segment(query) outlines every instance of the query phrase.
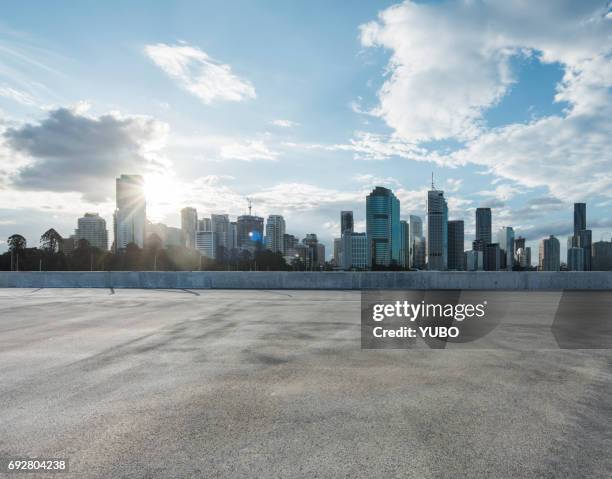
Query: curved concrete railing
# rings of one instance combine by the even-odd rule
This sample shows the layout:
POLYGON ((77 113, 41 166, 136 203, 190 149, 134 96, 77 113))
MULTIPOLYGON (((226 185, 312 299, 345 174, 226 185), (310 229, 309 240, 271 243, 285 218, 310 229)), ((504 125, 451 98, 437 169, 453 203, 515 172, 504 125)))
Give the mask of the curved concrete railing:
POLYGON ((146 272, 115 271, 111 272, 0 272, 0 288, 95 288, 188 289, 316 289, 329 290, 378 289, 499 289, 522 290, 561 290, 565 289, 590 290, 612 289, 612 272, 329 272, 185 272, 146 272))

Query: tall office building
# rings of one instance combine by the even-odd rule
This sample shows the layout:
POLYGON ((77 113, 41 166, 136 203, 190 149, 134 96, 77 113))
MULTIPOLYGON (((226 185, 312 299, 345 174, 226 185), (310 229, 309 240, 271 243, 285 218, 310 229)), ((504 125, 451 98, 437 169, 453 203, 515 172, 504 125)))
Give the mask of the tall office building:
POLYGON ((90 245, 104 251, 108 250, 108 232, 106 226, 106 221, 96 213, 87 213, 82 217, 77 220, 77 229, 76 229, 73 237, 77 243, 81 239, 87 240, 90 245))
POLYGON ((582 249, 584 258, 583 262, 584 270, 589 272, 592 268, 592 230, 588 229, 583 229, 579 231, 578 238, 578 247, 582 249))
POLYGON ((333 260, 335 264, 337 267, 341 267, 342 239, 343 238, 334 238, 333 241, 333 260))
POLYGON ((464 252, 464 220, 450 220, 448 224, 447 232, 448 236, 448 270, 461 271, 465 270, 464 259, 465 261, 464 252))
POLYGON ((488 243, 485 247, 483 257, 484 269, 487 271, 499 271, 501 267, 501 251, 498 243, 488 243))
POLYGON ((142 248, 144 246, 146 222, 146 201, 144 191, 144 182, 142 176, 138 175, 121 175, 116 181, 116 210, 114 215, 115 223, 114 227, 115 231, 115 250, 122 250, 126 248, 128 244, 133 243, 142 248))
POLYGON ((195 234, 198 229, 198 221, 197 212, 195 208, 191 207, 186 207, 181 210, 181 227, 185 241, 185 246, 188 248, 195 249, 195 234))
POLYGON ((475 215, 476 229, 476 233, 475 237, 476 241, 481 240, 483 247, 492 242, 492 225, 491 208, 477 208, 475 215))
POLYGON ((284 254, 284 238, 286 225, 283 216, 279 215, 270 215, 267 219, 266 226, 265 243, 267 249, 273 252, 279 252, 284 254))
POLYGON ((426 265, 426 242, 425 237, 421 236, 415 238, 413 246, 414 256, 414 262, 412 268, 415 269, 421 270, 425 269, 426 265))
POLYGON ((237 218, 237 247, 243 249, 258 249, 262 246, 264 238, 264 220, 262 217, 250 215, 242 215, 237 218))
POLYGON ((368 257, 368 242, 366 233, 358 233, 345 231, 341 239, 342 245, 341 268, 345 270, 366 270, 369 268, 368 257))
POLYGON ((560 271, 560 244, 558 240, 555 236, 551 235, 549 238, 541 240, 539 248, 539 271, 560 271))
POLYGON ((312 270, 317 269, 320 263, 319 254, 318 239, 316 233, 310 233, 302 240, 302 244, 308 248, 307 264, 307 268, 312 270))
POLYGON ((198 220, 198 231, 212 231, 211 219, 206 217, 198 220))
MULTIPOLYGON (((586 203, 574 203, 574 236, 576 239, 575 241, 577 242, 579 237, 580 231, 586 229, 586 203)), ((573 246, 578 246, 578 244, 574 244, 573 246)))
POLYGON ((230 222, 229 226, 228 245, 228 249, 231 250, 236 249, 238 248, 237 235, 238 228, 237 227, 237 222, 230 222))
POLYGON ((211 231, 216 233, 217 248, 224 248, 225 250, 229 249, 229 238, 230 222, 228 214, 211 214, 211 231))
POLYGON ((483 270, 483 252, 475 250, 469 250, 464 253, 464 259, 467 271, 479 271, 483 270))
POLYGON ((321 267, 325 266, 325 261, 326 257, 325 250, 325 246, 323 243, 319 242, 318 244, 317 242, 317 267, 321 267))
POLYGON ((416 265, 415 258, 415 242, 416 238, 423 237, 423 230, 422 221, 420 217, 415 215, 410 215, 409 218, 409 267, 412 269, 418 269, 416 265))
POLYGON ((408 269, 410 261, 409 260, 410 243, 409 224, 407 221, 401 220, 400 223, 400 256, 399 263, 401 267, 408 269))
POLYGON ((211 259, 215 259, 217 252, 217 241, 216 243, 217 234, 211 231, 197 231, 195 237, 195 244, 196 248, 200 253, 201 255, 211 259))
POLYGON ((354 226, 353 211, 341 211, 341 232, 340 230, 341 235, 346 231, 353 232, 354 230, 354 226))
POLYGON ((432 190, 428 191, 427 202, 427 242, 426 246, 427 252, 427 268, 430 270, 446 270, 448 267, 448 210, 443 191, 434 189, 432 183, 432 190))
POLYGON ((512 227, 501 227, 498 231, 498 242, 500 247, 501 253, 501 268, 511 272, 513 268, 514 258, 514 252, 515 248, 514 241, 514 231, 512 227))
POLYGON ((612 270, 612 241, 600 241, 592 243, 592 270, 597 271, 607 271, 612 270))
POLYGON ((386 188, 377 186, 366 198, 366 231, 369 244, 369 263, 374 267, 380 266, 387 267, 393 264, 399 264, 400 248, 400 203, 392 191, 386 188))
POLYGON ((578 247, 570 247, 567 251, 567 267, 569 271, 584 271, 584 259, 585 257, 583 249, 578 247))
POLYGON ((521 249, 525 250, 526 245, 526 241, 525 238, 519 235, 516 239, 515 237, 514 246, 514 250, 515 262, 518 262, 518 250, 521 249))

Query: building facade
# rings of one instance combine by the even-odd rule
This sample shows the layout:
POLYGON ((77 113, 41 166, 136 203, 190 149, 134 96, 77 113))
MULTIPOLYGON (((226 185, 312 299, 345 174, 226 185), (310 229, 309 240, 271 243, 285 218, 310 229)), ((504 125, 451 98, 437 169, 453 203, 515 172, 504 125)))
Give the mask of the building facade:
POLYGON ((146 203, 144 191, 144 182, 142 176, 138 175, 121 175, 116 181, 116 208, 114 216, 115 244, 115 250, 124 250, 128 244, 132 243, 136 244, 140 248, 144 247, 146 223, 146 203))
POLYGON ((427 253, 427 270, 444 270, 448 269, 448 209, 443 191, 433 189, 428 191, 427 202, 427 241, 426 245, 427 253))
POLYGON ((256 250, 262 248, 264 237, 264 219, 261 217, 249 215, 242 215, 237 218, 237 247, 243 249, 256 250))
POLYGON ((283 216, 279 215, 269 215, 266 224, 265 243, 267 249, 273 252, 279 252, 284 254, 284 238, 286 226, 283 216))
POLYGON ((181 229, 183 232, 183 236, 185 240, 185 246, 188 248, 195 249, 195 235, 198 228, 198 218, 196 209, 192 207, 186 207, 181 210, 181 229))
POLYGON ((475 214, 475 222, 476 232, 475 236, 476 242, 480 240, 483 247, 492 242, 492 221, 491 208, 477 208, 475 214))
POLYGON ((515 248, 514 241, 514 231, 512 227, 506 226, 499 228, 497 237, 500 248, 501 260, 501 269, 505 269, 508 271, 512 271, 514 264, 514 252, 515 248))
POLYGON ((400 222, 400 248, 399 265, 403 268, 408 269, 410 261, 409 259, 410 245, 409 222, 402 220, 400 222))
POLYGON ((448 222, 448 265, 447 269, 455 271, 461 271, 465 270, 464 239, 464 220, 452 220, 448 222))
POLYGON ((541 240, 539 250, 539 264, 538 269, 541 271, 560 271, 560 245, 559 241, 555 236, 551 235, 549 238, 541 240))
POLYGON ((393 264, 399 264, 400 248, 400 203, 392 191, 386 188, 377 186, 366 199, 366 231, 369 244, 369 263, 373 268, 380 267, 387 267, 393 264))
POLYGON ((108 250, 108 232, 106 226, 106 221, 97 213, 85 213, 84 216, 77 220, 77 228, 73 236, 77 242, 81 239, 86 239, 91 246, 106 251, 108 250))
POLYGON ((342 236, 341 240, 342 244, 341 268, 344 270, 366 270, 369 268, 368 257, 368 252, 369 244, 366 233, 358 233, 346 231, 342 236))
POLYGON ((340 234, 342 235, 345 231, 354 232, 354 224, 353 211, 341 211, 341 229, 340 234))
POLYGON ((213 260, 216 259, 217 249, 217 242, 216 240, 217 236, 215 232, 209 231, 198 231, 195 236, 196 240, 196 248, 200 253, 201 255, 213 260))
POLYGON ((415 215, 410 215, 409 218, 409 267, 412 269, 422 269, 418 267, 415 259, 415 239, 423 237, 423 226, 422 221, 420 217, 415 215))

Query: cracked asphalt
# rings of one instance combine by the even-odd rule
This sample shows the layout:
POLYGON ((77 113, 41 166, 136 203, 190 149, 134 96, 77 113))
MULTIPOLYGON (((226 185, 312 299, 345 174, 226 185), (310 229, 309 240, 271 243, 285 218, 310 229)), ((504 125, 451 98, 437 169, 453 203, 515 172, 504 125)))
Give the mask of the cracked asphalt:
MULTIPOLYGON (((14 475, 18 477, 95 478, 272 477, 535 478, 612 478, 612 353, 608 350, 360 350, 360 294, 354 291, 285 291, 4 289, 0 291, 0 456, 68 457, 70 473, 14 475)), ((522 294, 508 293, 508 302, 524 303, 522 294)), ((537 304, 553 301, 551 295, 541 294, 537 304)))

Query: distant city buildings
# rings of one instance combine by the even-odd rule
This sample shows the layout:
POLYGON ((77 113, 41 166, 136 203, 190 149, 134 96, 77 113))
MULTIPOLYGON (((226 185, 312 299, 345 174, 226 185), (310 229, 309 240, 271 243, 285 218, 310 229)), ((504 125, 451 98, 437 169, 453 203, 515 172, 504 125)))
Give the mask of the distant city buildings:
POLYGON ((558 239, 553 234, 549 238, 541 240, 539 250, 539 264, 538 269, 541 271, 560 271, 560 244, 558 239))
POLYGON ((75 231, 73 238, 77 242, 82 239, 86 240, 90 246, 100 249, 104 251, 108 250, 108 232, 106 226, 106 221, 97 213, 85 213, 83 217, 79 218, 77 222, 77 228, 75 231))
POLYGON ((249 215, 242 215, 237 218, 237 248, 248 249, 252 251, 258 250, 262 247, 264 238, 264 220, 262 217, 249 215))
POLYGON ((181 210, 181 229, 183 233, 185 240, 185 246, 192 249, 196 247, 196 240, 195 236, 198 229, 198 218, 196 209, 192 207, 186 207, 181 210))
POLYGON ((400 247, 400 203, 396 196, 387 188, 378 186, 366 197, 366 231, 369 244, 369 263, 374 268, 391 266, 392 264, 399 265, 400 247))
POLYGON ((282 215, 270 215, 267 219, 266 225, 265 244, 267 249, 273 252, 284 253, 284 238, 286 227, 285 221, 282 215))
POLYGON ((121 175, 116 181, 116 210, 114 216, 115 250, 122 250, 126 248, 128 244, 133 243, 141 248, 144 246, 146 222, 146 202, 144 192, 144 184, 142 176, 138 175, 121 175))

